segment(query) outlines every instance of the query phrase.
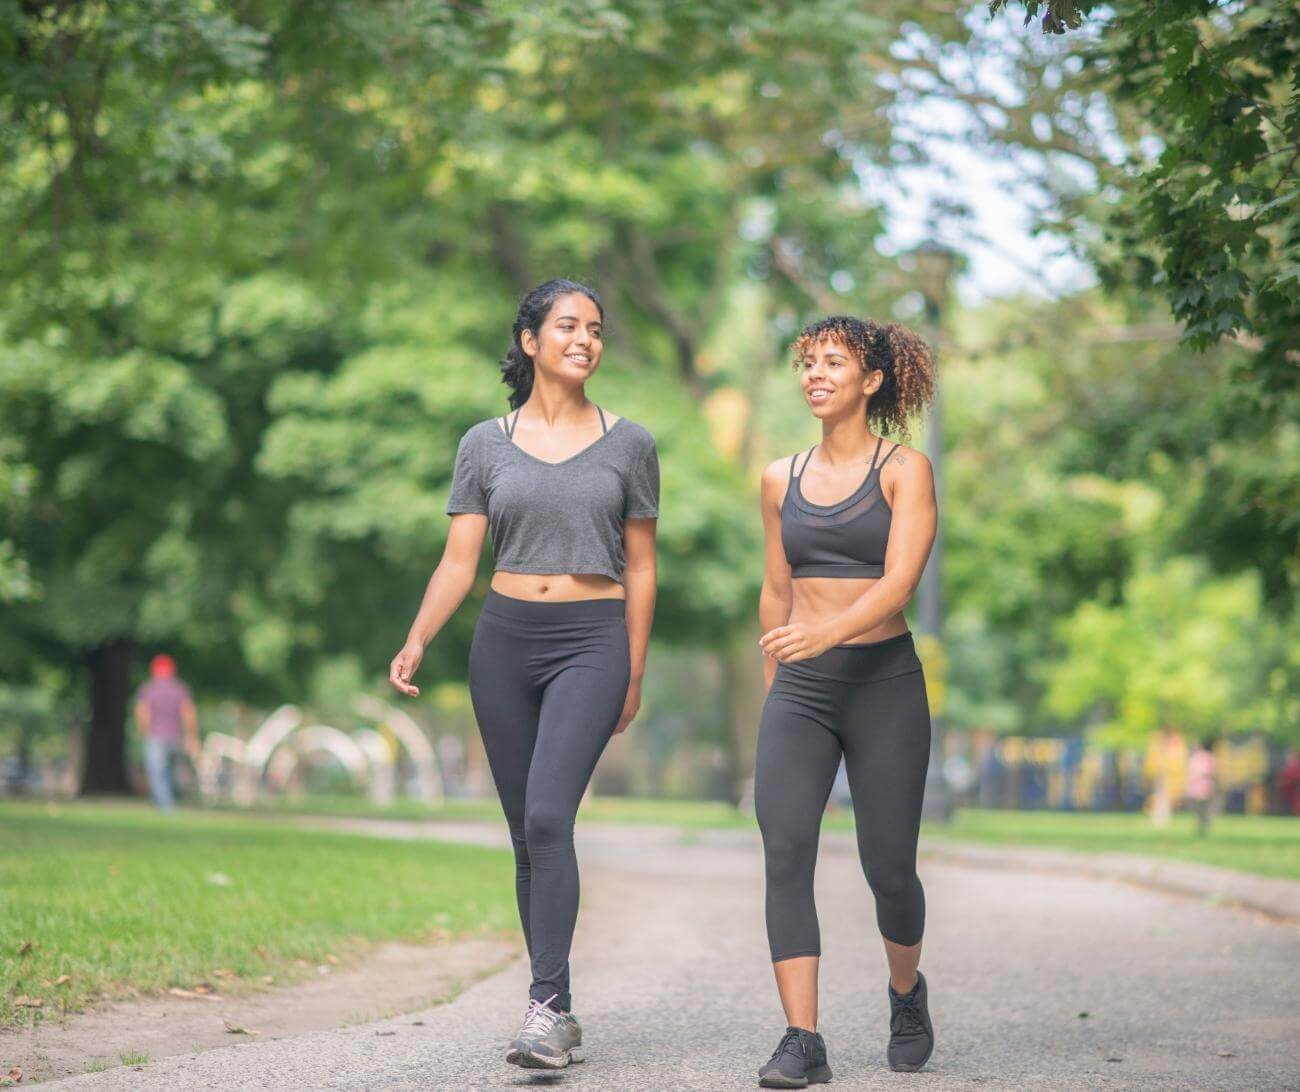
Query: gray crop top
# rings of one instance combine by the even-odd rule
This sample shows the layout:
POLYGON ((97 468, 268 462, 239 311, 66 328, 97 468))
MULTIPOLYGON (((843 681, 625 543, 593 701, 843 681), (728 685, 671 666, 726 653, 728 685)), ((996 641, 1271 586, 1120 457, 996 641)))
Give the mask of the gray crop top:
POLYGON ((508 417, 509 435, 495 419, 478 423, 464 434, 458 448, 446 514, 471 513, 487 514, 492 538, 495 570, 531 574, 601 574, 622 583, 626 561, 622 544, 625 519, 658 517, 659 471, 656 443, 647 429, 625 418, 617 419, 599 438, 569 458, 552 464, 529 454, 514 443, 508 417))

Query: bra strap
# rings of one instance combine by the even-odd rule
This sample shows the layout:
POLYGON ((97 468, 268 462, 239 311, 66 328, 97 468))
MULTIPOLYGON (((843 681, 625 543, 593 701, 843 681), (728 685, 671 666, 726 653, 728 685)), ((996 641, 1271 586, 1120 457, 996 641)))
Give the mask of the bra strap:
POLYGON ((880 462, 877 471, 882 470, 884 466, 901 445, 900 443, 894 443, 890 450, 886 454, 884 458, 880 462))
POLYGON ((608 431, 607 429, 605 416, 602 409, 598 405, 596 406, 599 416, 602 429, 602 436, 608 431))
MULTIPOLYGON (((789 472, 789 480, 792 481, 799 475, 795 475, 795 468, 797 464, 799 453, 795 453, 792 457, 789 472)), ((804 465, 805 470, 812 453, 816 445, 808 450, 804 465)))
POLYGON ((513 435, 519 419, 521 408, 515 411, 514 421, 512 425, 508 414, 503 419, 507 436, 513 443, 513 435))
POLYGON ((878 437, 877 445, 869 462, 869 475, 877 470, 877 460, 883 441, 883 437, 878 437))

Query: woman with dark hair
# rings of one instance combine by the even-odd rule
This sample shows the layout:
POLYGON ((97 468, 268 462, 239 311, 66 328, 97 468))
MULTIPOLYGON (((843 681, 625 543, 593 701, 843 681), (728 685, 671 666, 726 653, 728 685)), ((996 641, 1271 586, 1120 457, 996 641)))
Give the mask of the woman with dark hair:
POLYGON ((788 1029, 758 1076, 763 1087, 796 1088, 831 1080, 824 1039, 816 1032, 820 939, 812 888, 821 819, 839 764, 844 759, 853 800, 860 858, 873 895, 889 968, 890 1032, 886 1059, 895 1070, 918 1070, 927 1062, 934 1044, 925 981, 919 970, 925 899, 916 872, 917 843, 930 741, 930 722, 924 677, 903 613, 921 578, 935 535, 937 514, 932 472, 926 457, 898 443, 886 447, 880 430, 906 436, 907 421, 932 400, 934 377, 931 355, 924 342, 904 326, 833 316, 804 328, 793 349, 805 401, 822 426, 822 441, 807 452, 777 460, 765 469, 760 493, 767 557, 759 608, 768 692, 760 723, 755 776, 755 805, 765 848, 767 937, 788 1029))
POLYGON ((447 511, 452 518, 446 546, 403 647, 391 663, 390 681, 402 694, 418 695, 412 680, 426 647, 465 598, 473 582, 485 533, 491 528, 495 570, 470 650, 469 679, 472 704, 515 849, 518 904, 533 977, 523 1026, 505 1060, 524 1067, 557 1069, 582 1060, 582 1032, 571 1007, 569 957, 580 895, 572 831, 577 808, 601 753, 613 734, 624 731, 637 712, 656 592, 655 536, 659 480, 655 441, 643 427, 606 412, 586 398, 585 385, 600 363, 604 315, 594 291, 578 282, 552 279, 531 291, 521 302, 503 369, 513 413, 472 426, 459 442, 447 511))

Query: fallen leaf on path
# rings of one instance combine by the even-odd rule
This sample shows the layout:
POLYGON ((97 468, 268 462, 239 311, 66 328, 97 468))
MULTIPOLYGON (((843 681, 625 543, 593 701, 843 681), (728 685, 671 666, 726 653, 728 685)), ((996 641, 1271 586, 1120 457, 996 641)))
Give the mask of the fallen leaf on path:
POLYGON ((26 995, 21 995, 14 1002, 15 1007, 38 1008, 43 1007, 44 1002, 43 999, 36 997, 30 997, 26 995))
POLYGON ((339 965, 340 961, 335 955, 331 954, 327 954, 324 958, 329 963, 333 965, 339 965))
POLYGON ((205 982, 198 982, 192 987, 193 991, 200 994, 210 994, 214 992, 212 986, 205 982))
POLYGON ((54 983, 55 986, 59 986, 66 985, 71 982, 71 976, 67 974, 63 974, 56 979, 54 983))
POLYGON ((272 984, 274 981, 274 977, 270 975, 266 975, 261 978, 262 983, 267 984, 272 984))
POLYGON ((425 1026, 425 1022, 421 1020, 416 1020, 411 1022, 411 1026, 425 1026))
POLYGON ((1078 1018, 1085 1019, 1089 1017, 1090 1013, 1086 1011, 1082 1011, 1078 1013, 1078 1018))
POLYGON ((223 1021, 226 1032, 232 1034, 240 1034, 244 1035, 255 1036, 259 1034, 257 1031, 238 1026, 228 1019, 223 1021))
POLYGON ((1106 1057, 1106 1061, 1112 1063, 1117 1063, 1122 1062, 1125 1060, 1121 1057, 1116 1056, 1106 1057))
POLYGON ((16 1084, 21 1082, 23 1077, 23 1069, 19 1066, 13 1066, 8 1072, 7 1076, 9 1080, 16 1084))
POLYGON ((1219 1057, 1228 1058, 1236 1057, 1235 1053, 1231 1051, 1225 1050, 1221 1050, 1217 1053, 1219 1057))
POLYGON ((29 939, 25 939, 20 941, 17 948, 17 954, 20 956, 25 956, 33 949, 35 945, 33 941, 29 939))
POLYGON ((210 992, 203 993, 178 987, 171 987, 167 992, 173 996, 186 999, 199 999, 211 1001, 221 1001, 219 996, 210 992))
POLYGON ((227 979, 237 977, 237 973, 233 969, 227 968, 219 968, 213 972, 213 976, 215 977, 227 979))

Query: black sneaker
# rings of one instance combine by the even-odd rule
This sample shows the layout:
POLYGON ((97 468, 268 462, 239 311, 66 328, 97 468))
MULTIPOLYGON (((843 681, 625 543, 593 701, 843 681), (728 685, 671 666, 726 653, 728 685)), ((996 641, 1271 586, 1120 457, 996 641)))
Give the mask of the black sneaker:
POLYGON ((825 1042, 820 1034, 789 1026, 770 1060, 759 1071, 759 1086, 770 1088, 804 1088, 811 1084, 829 1082, 832 1076, 827 1057, 825 1042))
POLYGON ((887 1050, 887 1058, 892 1071, 917 1071, 923 1067, 931 1055, 934 1044, 934 1033, 928 1010, 926 981, 919 971, 916 984, 909 993, 900 996, 890 984, 888 992, 891 1007, 890 1038, 887 1050))

